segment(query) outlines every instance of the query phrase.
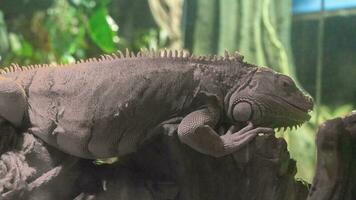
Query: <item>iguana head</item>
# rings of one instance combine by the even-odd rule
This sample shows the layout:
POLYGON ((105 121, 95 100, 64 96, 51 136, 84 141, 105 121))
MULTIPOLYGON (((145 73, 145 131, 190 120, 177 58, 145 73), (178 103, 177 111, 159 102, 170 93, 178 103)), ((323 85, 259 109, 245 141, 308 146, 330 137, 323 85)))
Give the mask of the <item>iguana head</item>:
POLYGON ((230 92, 226 97, 225 102, 226 111, 229 118, 235 122, 240 122, 251 121, 254 125, 274 128, 287 127, 295 127, 310 119, 308 112, 313 109, 313 102, 311 97, 299 90, 293 80, 287 76, 273 71, 267 68, 258 68, 247 74, 245 79, 234 88, 230 92))
POLYGON ((8 121, 16 127, 20 127, 22 124, 25 112, 27 105, 26 95, 24 90, 18 83, 11 79, 10 78, 0 77, 0 117, 1 117, 8 121))

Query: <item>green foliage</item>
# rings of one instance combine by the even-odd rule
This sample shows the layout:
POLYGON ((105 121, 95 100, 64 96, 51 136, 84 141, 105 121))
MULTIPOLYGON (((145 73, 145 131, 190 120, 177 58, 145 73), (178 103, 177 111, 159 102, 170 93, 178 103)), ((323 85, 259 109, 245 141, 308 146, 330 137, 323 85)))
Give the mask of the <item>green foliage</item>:
POLYGON ((132 44, 131 47, 132 50, 137 51, 141 49, 141 48, 154 49, 154 50, 161 49, 167 46, 168 42, 168 36, 164 31, 160 31, 155 29, 149 29, 138 33, 136 36, 136 38, 132 44))
POLYGON ((108 12, 106 8, 102 6, 94 10, 93 14, 89 17, 89 27, 88 25, 89 33, 91 38, 104 52, 108 53, 113 52, 117 50, 117 44, 119 40, 118 36, 117 35, 118 27, 114 20, 109 16, 107 12, 108 12))
POLYGON ((52 62, 58 60, 62 62, 69 62, 74 60, 74 57, 79 57, 84 56, 83 52, 85 48, 85 27, 82 21, 83 17, 81 13, 77 13, 75 8, 71 6, 65 1, 59 0, 61 1, 56 1, 55 7, 50 8, 47 13, 42 12, 35 14, 35 19, 37 18, 38 23, 33 24, 33 26, 37 32, 41 33, 42 37, 48 39, 48 44, 46 39, 42 45, 48 48, 49 52, 42 52, 47 54, 47 58, 52 62), (41 26, 42 23, 45 26, 41 26))
MULTIPOLYGON (((101 1, 89 0, 56 0, 51 3, 41 7, 42 10, 36 7, 22 15, 12 16, 12 20, 4 22, 2 16, 0 7, 0 41, 2 45, 0 47, 0 61, 2 66, 6 66, 14 62, 23 65, 38 63, 49 63, 56 62, 65 63, 72 62, 76 60, 96 56, 103 53, 111 53, 121 49, 128 48, 136 52, 141 48, 157 49, 168 45, 167 34, 153 27, 137 30, 128 35, 130 39, 120 35, 118 23, 110 13, 110 7, 113 0, 105 0, 101 1)), ((12 13, 7 10, 5 13, 12 13)), ((19 5, 21 8, 25 5, 19 5)))
POLYGON ((32 57, 34 51, 32 45, 28 42, 22 37, 13 33, 11 33, 8 35, 11 46, 12 52, 15 56, 22 57, 32 57))

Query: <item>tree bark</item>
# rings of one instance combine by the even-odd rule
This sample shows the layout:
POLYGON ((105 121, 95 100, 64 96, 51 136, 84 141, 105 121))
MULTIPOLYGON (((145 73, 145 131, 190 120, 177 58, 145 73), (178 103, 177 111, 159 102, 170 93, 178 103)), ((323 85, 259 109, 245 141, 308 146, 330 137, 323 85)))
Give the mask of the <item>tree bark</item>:
POLYGON ((215 158, 198 153, 180 142, 175 134, 171 135, 160 135, 135 153, 121 158, 117 164, 94 166, 90 160, 78 160, 39 143, 32 147, 31 153, 25 155, 29 166, 37 168, 36 176, 29 180, 30 187, 37 177, 46 176, 50 166, 62 166, 60 173, 41 186, 23 195, 22 191, 0 197, 0 199, 13 199, 13 195, 21 195, 17 199, 39 199, 44 198, 52 200, 63 199, 88 200, 120 199, 151 200, 213 200, 217 199, 236 200, 306 200, 356 200, 356 146, 356 112, 346 117, 329 120, 320 126, 317 136, 317 163, 316 174, 308 196, 308 185, 295 179, 296 168, 295 161, 290 158, 285 141, 272 135, 259 136, 244 148, 233 154, 220 158, 215 158))
POLYGON ((133 199, 138 200, 143 199, 148 200, 152 199, 197 200, 214 200, 218 199, 233 200, 247 200, 251 199, 276 200, 305 200, 308 192, 306 185, 299 181, 295 181, 294 176, 296 172, 295 161, 290 159, 284 139, 278 139, 273 136, 259 136, 250 144, 235 154, 221 158, 215 158, 201 154, 193 150, 179 142, 177 136, 164 135, 158 138, 151 144, 143 148, 133 155, 121 158, 118 164, 103 166, 96 171, 103 179, 105 192, 94 195, 82 195, 77 199, 133 199))
POLYGON ((319 127, 316 143, 317 143, 317 159, 316 174, 313 181, 313 185, 308 196, 308 200, 352 200, 356 199, 356 114, 354 111, 352 114, 343 118, 338 118, 327 121, 319 127))

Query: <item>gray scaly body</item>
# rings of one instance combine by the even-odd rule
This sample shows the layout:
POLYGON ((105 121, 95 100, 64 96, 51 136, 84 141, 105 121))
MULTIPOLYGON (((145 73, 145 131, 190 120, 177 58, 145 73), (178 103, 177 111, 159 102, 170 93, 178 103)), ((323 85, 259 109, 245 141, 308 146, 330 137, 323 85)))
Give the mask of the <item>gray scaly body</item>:
POLYGON ((219 58, 191 57, 179 52, 164 51, 159 54, 153 52, 146 55, 141 51, 136 57, 129 53, 125 56, 119 54, 61 66, 16 67, 10 67, 7 72, 3 71, 0 80, 0 115, 15 126, 28 128, 30 132, 56 148, 73 155, 86 158, 103 158, 123 155, 134 152, 140 145, 154 135, 156 130, 168 126, 177 127, 179 136, 182 142, 203 153, 215 156, 221 156, 236 150, 260 132, 269 133, 274 131, 270 128, 298 125, 308 119, 307 112, 313 107, 310 98, 302 94, 288 77, 276 73, 268 69, 260 68, 243 62, 240 55, 223 57, 219 58), (234 126, 222 137, 215 132, 216 124, 224 120, 231 124, 249 122, 248 126, 236 133, 234 126), (264 99, 262 93, 246 89, 270 84, 271 88, 262 90, 273 94, 264 99), (289 97, 274 91, 282 88, 284 83, 296 88, 288 89, 289 97), (262 107, 260 100, 272 101, 271 107, 278 115, 272 115, 268 112, 269 106, 262 107), (273 85, 277 76, 284 76, 281 88, 273 85), (253 78, 266 75, 272 78, 266 78, 263 84, 258 84, 253 78), (281 98, 274 101, 274 96, 281 98), (264 125, 268 128, 255 127, 264 125), (294 104, 293 99, 299 101, 294 104))

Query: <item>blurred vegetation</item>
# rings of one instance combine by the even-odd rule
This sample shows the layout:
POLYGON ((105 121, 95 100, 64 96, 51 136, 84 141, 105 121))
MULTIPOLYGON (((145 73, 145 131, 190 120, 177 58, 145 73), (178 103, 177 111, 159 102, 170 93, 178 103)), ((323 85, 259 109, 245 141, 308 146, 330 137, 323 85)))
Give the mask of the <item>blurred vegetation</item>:
MULTIPOLYGON (((2 67, 14 62, 23 65, 34 63, 71 62, 105 53, 109 53, 126 48, 137 51, 141 48, 158 49, 166 47, 171 48, 185 48, 196 54, 220 54, 226 49, 232 51, 239 50, 246 58, 250 62, 265 66, 272 66, 275 70, 290 75, 297 80, 298 68, 294 67, 292 48, 290 43, 292 18, 291 11, 291 0, 261 0, 257 1, 243 0, 191 0, 187 1, 181 0, 100 0, 0 0, 0 63, 2 67)), ((314 139, 317 126, 316 121, 321 121, 343 115, 352 110, 354 105, 349 102, 344 102, 338 106, 320 106, 319 120, 315 120, 315 113, 310 121, 297 130, 278 133, 287 140, 289 149, 293 158, 297 159, 298 171, 297 176, 310 182, 314 172, 315 162, 315 146, 314 139)), ((307 76, 314 76, 309 69, 307 76)), ((96 163, 103 164, 102 160, 96 163)), ((109 161, 114 162, 116 158, 109 161)))
POLYGON ((239 50, 244 55, 246 60, 264 66, 271 66, 278 71, 291 76, 295 78, 294 66, 292 61, 291 50, 289 44, 290 37, 291 9, 291 1, 269 0, 252 1, 242 0, 213 0, 209 1, 203 0, 195 0, 191 1, 185 1, 184 17, 183 26, 185 26, 184 32, 185 46, 193 50, 194 53, 201 54, 222 54, 225 50, 234 51, 239 50))
POLYGON ((304 124, 296 130, 288 130, 284 132, 282 131, 278 132, 277 135, 286 139, 288 144, 288 148, 293 159, 297 160, 297 167, 298 171, 296 177, 304 180, 311 183, 315 170, 316 154, 315 137, 318 126, 317 122, 323 122, 327 120, 332 118, 345 116, 346 114, 351 112, 354 108, 354 105, 348 104, 336 107, 328 106, 323 105, 319 106, 319 110, 318 121, 316 118, 316 112, 312 112, 310 121, 304 124))
MULTIPOLYGON (((0 2, 0 37, 1 45, 0 52, 1 58, 1 63, 4 67, 12 62, 20 63, 24 65, 32 63, 39 63, 62 62, 66 63, 104 53, 108 53, 115 52, 120 49, 129 48, 136 51, 143 47, 157 49, 166 45, 166 36, 160 32, 157 26, 152 26, 142 30, 138 30, 131 36, 126 38, 120 35, 118 20, 114 20, 110 12, 114 13, 124 11, 124 7, 119 11, 110 11, 110 5, 114 3, 110 0, 95 1, 93 0, 38 0, 34 7, 32 1, 22 0, 4 0, 0 2), (4 22, 3 14, 6 17, 4 22)), ((146 12, 150 12, 148 8, 146 12)))

